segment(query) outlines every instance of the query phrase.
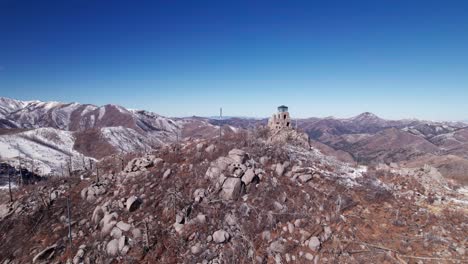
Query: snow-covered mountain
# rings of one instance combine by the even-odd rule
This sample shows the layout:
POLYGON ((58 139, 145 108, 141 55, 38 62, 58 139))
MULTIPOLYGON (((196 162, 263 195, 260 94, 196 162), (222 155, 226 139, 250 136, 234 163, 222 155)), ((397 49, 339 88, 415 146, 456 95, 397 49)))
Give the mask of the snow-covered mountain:
POLYGON ((176 122, 168 118, 147 111, 129 110, 121 106, 109 104, 102 106, 97 106, 88 104, 34 101, 20 101, 12 99, 0 97, 0 128, 24 128, 28 129, 44 127, 50 127, 62 130, 73 131, 83 131, 91 128, 114 127, 120 126, 130 128, 140 132, 165 131, 175 133, 180 130, 176 122))
POLYGON ((207 135, 211 135, 213 131, 217 131, 217 127, 213 126, 206 120, 180 119, 173 119, 161 116, 155 113, 142 110, 130 110, 120 106, 110 104, 102 106, 97 106, 89 104, 31 101, 22 101, 0 97, 0 160, 15 164, 21 159, 23 163, 28 163, 40 174, 59 173, 66 162, 71 158, 76 167, 83 163, 83 156, 87 159, 101 158, 116 153, 142 151, 174 141, 185 136, 193 136, 192 129, 194 125, 207 128, 207 135))
MULTIPOLYGON (((42 175, 47 174, 55 174, 60 175, 62 170, 68 170, 68 165, 71 159, 73 169, 83 165, 83 155, 74 149, 75 138, 72 132, 60 130, 52 128, 39 128, 32 130, 18 133, 3 135, 0 136, 0 160, 16 166, 21 163, 23 167, 42 175)), ((88 156, 86 160, 90 159, 88 156)))

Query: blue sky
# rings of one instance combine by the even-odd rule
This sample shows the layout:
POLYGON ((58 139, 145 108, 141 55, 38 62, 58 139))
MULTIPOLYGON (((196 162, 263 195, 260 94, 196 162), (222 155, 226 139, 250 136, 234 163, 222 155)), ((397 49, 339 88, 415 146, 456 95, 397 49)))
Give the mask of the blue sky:
POLYGON ((384 1, 153 1, 104 1, 90 0, 42 1, 0 0, 0 95, 25 100, 36 99, 99 104, 113 103, 132 108, 147 109, 167 116, 216 115, 221 105, 227 115, 252 116, 260 117, 269 116, 279 104, 288 104, 292 115, 297 117, 324 116, 349 117, 368 110, 388 119, 412 117, 437 120, 468 120, 468 1, 384 1))

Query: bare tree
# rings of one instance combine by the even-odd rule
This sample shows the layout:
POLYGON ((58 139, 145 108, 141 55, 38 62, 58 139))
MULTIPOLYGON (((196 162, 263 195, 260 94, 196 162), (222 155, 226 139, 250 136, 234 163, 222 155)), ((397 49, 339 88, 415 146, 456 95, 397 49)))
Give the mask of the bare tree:
POLYGON ((81 156, 82 158, 83 170, 87 171, 85 170, 87 170, 85 160, 83 153, 81 156))
POLYGON ((93 172, 92 171, 93 167, 92 160, 93 159, 89 159, 89 171, 93 172))
POLYGON ((96 182, 99 183, 99 168, 97 162, 95 168, 96 166, 96 182))
POLYGON ((121 157, 120 156, 121 162, 121 168, 123 172, 124 169, 124 165, 125 159, 123 153, 121 157))
POLYGON ((10 202, 13 202, 13 199, 11 187, 11 169, 9 169, 8 172, 8 182, 9 190, 10 202))
POLYGON ((72 240, 71 223, 71 215, 70 210, 71 212, 70 205, 70 198, 71 197, 67 196, 67 206, 68 230, 68 235, 70 250, 72 250, 72 240))
POLYGON ((72 165, 72 158, 70 154, 69 157, 68 166, 69 174, 70 178, 72 175, 73 168, 72 165))
POLYGON ((22 163, 20 153, 18 153, 18 157, 19 169, 19 174, 18 185, 23 185, 23 181, 22 168, 22 163))

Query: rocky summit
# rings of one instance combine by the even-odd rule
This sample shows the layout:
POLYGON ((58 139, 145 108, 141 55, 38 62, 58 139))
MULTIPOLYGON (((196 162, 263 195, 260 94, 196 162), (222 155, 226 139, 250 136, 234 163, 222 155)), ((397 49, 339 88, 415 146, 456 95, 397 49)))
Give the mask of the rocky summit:
POLYGON ((0 264, 303 264, 468 264, 468 0, 450 1, 406 0, 374 1, 194 1, 0 0, 0 264))
POLYGON ((431 166, 409 169, 395 165, 375 166, 351 165, 326 155, 308 144, 307 137, 293 130, 271 131, 251 130, 247 132, 225 134, 219 139, 191 139, 159 146, 147 152, 137 152, 111 156, 98 160, 94 166, 72 171, 69 175, 51 177, 33 184, 14 187, 11 198, 8 192, 1 191, 0 220, 0 263, 277 263, 467 263, 466 245, 468 234, 468 207, 465 189, 450 182, 431 166))

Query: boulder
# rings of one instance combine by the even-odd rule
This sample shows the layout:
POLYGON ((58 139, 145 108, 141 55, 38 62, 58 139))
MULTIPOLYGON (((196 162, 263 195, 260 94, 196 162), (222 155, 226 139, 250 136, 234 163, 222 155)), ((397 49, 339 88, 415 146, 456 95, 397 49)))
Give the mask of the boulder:
POLYGON ((235 226, 237 223, 237 218, 232 214, 227 214, 224 219, 226 223, 230 226, 235 226))
POLYGON ((104 212, 101 206, 97 206, 93 212, 91 221, 96 225, 101 221, 104 216, 104 212))
POLYGON ((294 224, 293 224, 289 222, 288 223, 288 232, 291 234, 293 234, 295 229, 294 224))
POLYGON ((275 200, 274 204, 273 204, 276 210, 281 211, 284 209, 284 206, 280 203, 276 201, 275 200))
POLYGON ((122 252, 124 248, 127 244, 127 237, 125 236, 121 236, 119 240, 118 245, 119 252, 122 252))
POLYGON ((207 175, 205 176, 211 179, 215 179, 219 177, 221 173, 221 170, 217 167, 209 167, 207 171, 205 175, 207 175))
POLYGON ((102 195, 106 193, 106 189, 104 185, 99 183, 98 184, 94 184, 86 188, 82 189, 81 194, 81 198, 89 202, 96 200, 97 196, 98 196, 102 195))
POLYGON ((225 180, 222 187, 222 191, 220 193, 220 197, 225 200, 236 199, 239 197, 241 189, 241 179, 239 178, 232 178, 230 177, 225 180))
POLYGON ((137 239, 142 237, 142 233, 140 229, 136 228, 133 228, 131 232, 134 239, 137 239))
POLYGON ((105 215, 101 221, 100 224, 102 228, 101 229, 101 233, 104 235, 106 235, 110 233, 112 229, 116 224, 118 222, 114 221, 116 220, 118 216, 117 213, 113 212, 115 213, 107 214, 105 215))
POLYGON ((198 153, 199 152, 204 148, 204 143, 199 143, 196 145, 196 149, 198 153))
POLYGON ((462 246, 458 247, 454 250, 460 255, 463 256, 465 256, 466 252, 465 248, 462 246))
POLYGON ((205 189, 200 188, 195 190, 193 196, 194 194, 194 198, 195 202, 199 203, 205 198, 206 194, 205 189))
POLYGON ((196 218, 198 223, 203 224, 207 223, 206 222, 206 216, 203 214, 198 214, 196 218))
POLYGON ((272 242, 269 247, 269 251, 276 253, 284 253, 285 251, 285 246, 283 242, 279 240, 272 242))
POLYGON ((119 222, 115 225, 121 230, 125 232, 127 232, 131 229, 131 225, 122 221, 119 222))
POLYGON ((318 251, 320 247, 321 244, 319 239, 317 238, 319 237, 314 236, 310 238, 308 243, 308 247, 312 250, 314 251, 318 251))
POLYGON ((137 160, 137 158, 132 159, 131 161, 127 163, 126 167, 124 168, 124 172, 132 172, 136 170, 136 168, 135 164, 137 160))
POLYGON ((271 232, 267 230, 265 231, 263 231, 261 235, 262 239, 266 241, 270 241, 271 237, 271 232))
POLYGON ((220 172, 226 170, 229 165, 237 161, 229 157, 220 157, 214 162, 213 167, 219 168, 220 172))
POLYGON ((243 181, 245 185, 249 185, 256 176, 256 175, 253 169, 251 168, 247 170, 244 174, 242 178, 242 183, 243 181))
POLYGON ((184 224, 185 222, 185 216, 183 212, 180 212, 176 214, 176 220, 175 222, 180 224, 184 224))
POLYGON ((172 171, 171 169, 167 169, 164 173, 163 175, 163 179, 165 179, 169 177, 171 175, 172 171))
POLYGON ((118 254, 119 250, 119 240, 116 239, 112 239, 111 242, 110 240, 106 246, 106 251, 109 256, 116 256, 118 254))
POLYGON ((122 230, 120 228, 114 227, 111 232, 110 235, 112 237, 116 239, 119 239, 122 235, 122 230))
POLYGON ((298 177, 298 178, 301 183, 305 183, 312 179, 312 175, 308 174, 303 174, 299 176, 298 177))
POLYGON ((312 261, 314 260, 314 255, 313 255, 310 253, 306 253, 304 256, 307 260, 312 261))
POLYGON ((182 231, 184 227, 184 224, 176 223, 174 223, 173 226, 176 232, 180 234, 182 231))
POLYGON ((280 163, 276 164, 276 166, 275 170, 277 175, 279 176, 283 176, 284 173, 286 168, 289 166, 289 162, 285 161, 287 162, 282 163, 282 164, 280 163))
POLYGON ((155 158, 153 161, 154 166, 158 166, 160 163, 164 163, 164 160, 160 158, 155 158))
POLYGON ((132 196, 128 198, 126 202, 126 207, 129 212, 132 212, 138 209, 142 202, 137 196, 132 196))
POLYGON ((215 145, 212 144, 205 149, 206 152, 211 154, 212 153, 213 153, 215 149, 215 145))
POLYGON ((238 149, 233 149, 228 153, 228 157, 232 159, 236 162, 242 164, 246 161, 248 157, 247 156, 246 152, 242 150, 238 149))
POLYGON ((195 255, 197 255, 201 253, 202 252, 202 248, 198 242, 197 244, 191 247, 191 253, 195 255))
POLYGON ((332 231, 330 227, 329 226, 325 226, 324 228, 324 232, 322 236, 322 241, 326 241, 327 240, 331 237, 332 233, 332 231))
POLYGON ((153 165, 153 161, 149 159, 145 158, 140 158, 142 159, 139 159, 136 165, 141 168, 145 168, 149 167, 153 165))
POLYGON ((73 264, 79 264, 83 262, 83 260, 85 253, 86 245, 81 245, 78 250, 77 253, 73 259, 73 264))
POLYGON ((139 158, 135 158, 130 161, 124 169, 124 172, 128 173, 132 172, 143 171, 147 170, 145 169, 154 165, 154 158, 156 158, 152 155, 149 156, 147 156, 139 158))
POLYGON ((59 191, 57 190, 55 190, 51 192, 49 196, 50 198, 50 200, 51 202, 55 200, 59 197, 59 191))
POLYGON ((81 198, 84 200, 86 200, 87 196, 87 191, 88 191, 87 187, 82 189, 80 195, 81 193, 81 198))
POLYGON ((223 230, 219 230, 215 232, 214 232, 212 237, 214 242, 220 244, 228 241, 230 237, 229 233, 223 230))

